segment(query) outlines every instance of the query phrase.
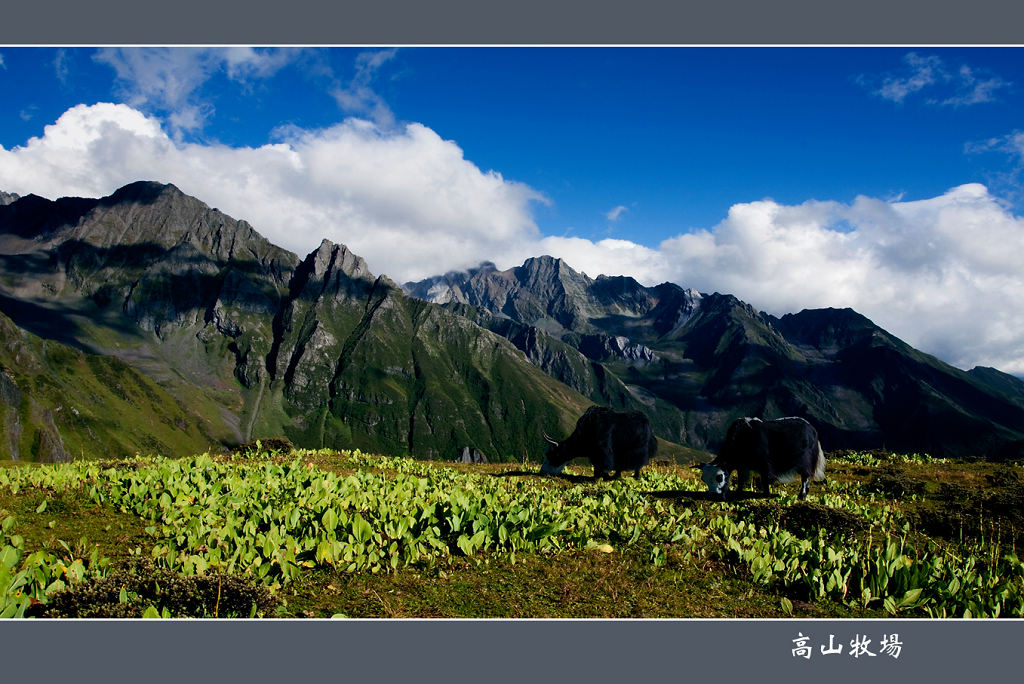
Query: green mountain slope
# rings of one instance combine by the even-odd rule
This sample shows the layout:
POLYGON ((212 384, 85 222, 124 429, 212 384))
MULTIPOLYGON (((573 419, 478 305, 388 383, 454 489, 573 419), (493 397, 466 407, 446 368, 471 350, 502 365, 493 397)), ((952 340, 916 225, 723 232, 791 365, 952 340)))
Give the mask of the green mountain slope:
POLYGON ((177 400, 154 382, 116 358, 87 354, 57 342, 43 340, 18 328, 8 317, 0 314, 0 422, 3 426, 3 437, 0 441, 0 459, 49 462, 68 461, 78 457, 122 458, 136 454, 200 453, 219 443, 224 435, 217 435, 217 425, 203 417, 196 404, 189 406, 177 400))
POLYGON ((591 401, 534 367, 509 341, 437 306, 411 298, 385 277, 372 275, 358 255, 327 241, 303 260, 269 243, 245 222, 237 221, 168 185, 139 181, 99 200, 67 198, 52 202, 31 195, 0 207, 0 309, 26 330, 92 353, 114 356, 149 376, 185 405, 200 407, 212 433, 226 443, 244 442, 261 436, 284 435, 300 446, 368 449, 420 457, 453 458, 468 445, 494 461, 541 457, 545 446, 541 432, 566 432, 591 401))

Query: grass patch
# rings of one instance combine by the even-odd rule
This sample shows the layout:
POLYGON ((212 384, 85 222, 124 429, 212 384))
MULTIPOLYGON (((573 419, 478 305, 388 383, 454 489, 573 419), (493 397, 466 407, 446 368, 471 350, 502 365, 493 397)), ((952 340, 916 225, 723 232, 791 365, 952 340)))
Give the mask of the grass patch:
POLYGON ((812 488, 808 501, 796 501, 796 486, 775 487, 769 497, 754 493, 721 502, 709 497, 693 468, 650 465, 641 476, 593 483, 590 467, 570 467, 562 477, 539 477, 536 465, 439 463, 347 452, 272 449, 174 460, 153 458, 0 469, 0 518, 13 517, 25 552, 46 551, 65 561, 97 554, 111 559, 101 572, 41 599, 28 614, 59 616, 139 616, 153 609, 165 615, 280 615, 292 617, 483 618, 851 617, 1021 615, 1024 573, 1014 554, 1024 526, 1024 478, 1016 465, 859 458, 830 460, 828 481, 812 488))
POLYGON ((92 578, 55 593, 47 603, 35 605, 30 613, 34 617, 60 618, 137 618, 146 616, 147 612, 164 617, 253 617, 271 614, 282 604, 281 599, 252 579, 237 575, 216 573, 187 576, 156 567, 147 559, 135 558, 99 578, 92 578))
MULTIPOLYGON (((606 553, 598 550, 574 550, 553 556, 531 555, 511 563, 506 559, 461 560, 427 570, 408 569, 386 575, 338 573, 315 573, 298 584, 293 595, 288 597, 288 615, 296 617, 411 618, 745 618, 785 617, 789 615, 782 606, 783 593, 752 586, 747 572, 725 563, 695 560, 675 551, 669 553, 666 564, 656 568, 647 556, 629 548, 606 553)), ((865 617, 878 615, 877 611, 858 610, 828 602, 817 605, 794 598, 793 616, 865 617)))
POLYGON ((128 561, 135 553, 151 546, 151 539, 144 531, 145 524, 136 516, 121 512, 112 507, 97 505, 83 498, 79 490, 57 491, 39 488, 22 489, 16 495, 0 486, 0 519, 11 514, 17 522, 16 532, 25 539, 26 548, 58 554, 69 555, 62 542, 70 546, 70 556, 80 558, 86 557, 95 549, 100 557, 108 557, 115 564, 128 561))

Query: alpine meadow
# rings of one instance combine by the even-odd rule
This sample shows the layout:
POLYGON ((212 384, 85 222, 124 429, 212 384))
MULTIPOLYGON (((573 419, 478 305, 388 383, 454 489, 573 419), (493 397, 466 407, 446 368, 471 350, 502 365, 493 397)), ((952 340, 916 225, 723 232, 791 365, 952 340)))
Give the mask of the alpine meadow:
POLYGON ((1024 618, 1024 416, 1024 333, 1019 316, 1024 227, 1019 211, 1018 54, 1006 50, 791 49, 157 48, 0 49, 0 80, 22 78, 0 148, 0 618, 1024 618), (774 94, 764 83, 773 68, 802 84, 774 94), (812 78, 832 118, 808 117, 812 78), (740 93, 761 98, 759 115, 738 113, 740 93), (879 163, 885 141, 901 140, 891 164, 879 163), (727 440, 741 424, 754 436, 727 440))

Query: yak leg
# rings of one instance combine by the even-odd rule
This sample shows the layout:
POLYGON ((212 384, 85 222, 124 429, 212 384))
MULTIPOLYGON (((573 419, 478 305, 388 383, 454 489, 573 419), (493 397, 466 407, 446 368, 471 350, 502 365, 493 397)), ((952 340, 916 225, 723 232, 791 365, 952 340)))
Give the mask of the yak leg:
POLYGON ((800 493, 798 497, 799 500, 805 500, 807 496, 809 490, 810 480, 808 477, 802 477, 800 493))
POLYGON ((598 472, 603 479, 611 479, 612 474, 615 470, 614 444, 610 433, 606 438, 597 442, 595 446, 598 453, 596 460, 592 460, 595 472, 594 473, 595 480, 599 479, 598 472))

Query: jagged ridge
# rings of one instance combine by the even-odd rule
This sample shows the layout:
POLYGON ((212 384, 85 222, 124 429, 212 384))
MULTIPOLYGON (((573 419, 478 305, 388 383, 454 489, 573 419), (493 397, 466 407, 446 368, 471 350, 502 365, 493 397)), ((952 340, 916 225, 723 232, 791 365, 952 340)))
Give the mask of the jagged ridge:
MULTIPOLYGON (((999 459, 1024 457, 1024 383, 997 371, 976 368, 967 374, 912 348, 850 309, 810 310, 777 318, 758 311, 730 295, 697 293, 667 282, 650 289, 625 276, 589 278, 553 257, 540 257, 503 272, 490 263, 467 273, 455 273, 404 286, 414 296, 473 305, 504 323, 483 323, 513 340, 553 338, 586 355, 610 377, 620 380, 635 395, 646 393, 648 406, 671 407, 677 412, 670 422, 678 428, 663 437, 715 451, 730 421, 742 415, 808 417, 818 428, 828 448, 888 448, 954 456, 982 455, 999 459)), ((558 377, 558 365, 549 359, 533 360, 558 377)), ((455 309, 480 321, 481 314, 455 309)), ((585 383, 575 383, 576 388, 587 394, 585 383)), ((550 346, 547 342, 531 341, 536 347, 550 346)))
POLYGON ((283 434, 302 446, 355 447, 427 457, 455 456, 467 445, 494 460, 536 458, 544 445, 540 432, 567 430, 588 401, 535 368, 508 341, 438 307, 410 299, 386 277, 370 274, 364 261, 342 246, 326 241, 303 260, 271 244, 244 222, 237 221, 168 185, 139 181, 99 200, 23 198, 0 208, 0 307, 23 327, 95 353, 118 356, 151 376, 185 401, 202 396, 223 429, 240 442, 262 435, 283 434))

